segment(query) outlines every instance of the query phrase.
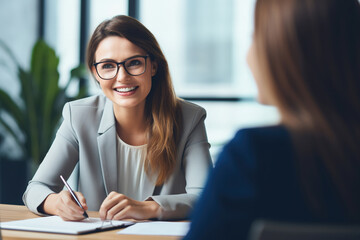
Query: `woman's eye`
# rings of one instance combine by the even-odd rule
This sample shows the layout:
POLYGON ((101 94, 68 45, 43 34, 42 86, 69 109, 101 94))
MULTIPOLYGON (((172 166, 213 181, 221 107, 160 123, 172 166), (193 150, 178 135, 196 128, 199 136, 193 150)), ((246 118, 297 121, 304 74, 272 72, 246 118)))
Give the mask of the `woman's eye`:
POLYGON ((128 66, 132 67, 130 66, 136 66, 141 65, 141 61, 137 59, 133 59, 135 60, 131 60, 128 65, 128 66))
POLYGON ((111 63, 105 63, 102 65, 102 69, 111 69, 115 68, 115 64, 111 63))

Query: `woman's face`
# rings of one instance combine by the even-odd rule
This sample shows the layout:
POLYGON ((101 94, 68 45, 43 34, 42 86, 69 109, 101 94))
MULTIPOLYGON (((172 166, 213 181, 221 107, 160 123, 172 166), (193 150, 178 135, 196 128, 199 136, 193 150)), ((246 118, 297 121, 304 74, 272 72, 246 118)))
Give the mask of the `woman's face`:
MULTIPOLYGON (((144 73, 137 76, 133 76, 127 73, 123 65, 119 65, 119 70, 116 76, 108 80, 102 80, 97 73, 95 67, 92 67, 92 71, 96 79, 99 83, 104 94, 114 103, 114 107, 127 108, 144 108, 146 99, 151 89, 152 83, 152 78, 156 73, 157 67, 156 63, 151 61, 148 56, 146 59, 146 68, 144 73)), ((147 54, 143 49, 137 46, 125 38, 116 36, 111 36, 102 40, 99 44, 95 53, 95 63, 106 61, 123 62, 135 56, 146 56, 147 54)), ((111 65, 102 65, 98 65, 98 71, 101 67, 105 70, 109 69, 111 65)), ((128 70, 133 66, 137 65, 136 61, 128 63, 128 70)))
POLYGON ((261 69, 258 57, 259 56, 257 52, 256 46, 254 40, 253 40, 247 54, 247 62, 249 66, 256 83, 258 91, 258 101, 263 104, 272 104, 272 102, 269 95, 270 91, 269 87, 267 87, 266 81, 267 81, 264 69, 261 69))

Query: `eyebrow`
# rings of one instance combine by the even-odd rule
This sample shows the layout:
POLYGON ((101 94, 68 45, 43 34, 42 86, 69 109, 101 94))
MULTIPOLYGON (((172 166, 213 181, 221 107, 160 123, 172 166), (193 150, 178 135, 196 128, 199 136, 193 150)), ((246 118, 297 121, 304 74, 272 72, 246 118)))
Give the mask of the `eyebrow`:
MULTIPOLYGON (((104 62, 118 62, 113 59, 109 58, 104 58, 97 62, 95 60, 95 63, 104 62)), ((135 54, 137 55, 134 55, 130 57, 126 58, 119 62, 123 62, 136 57, 141 57, 146 56, 148 55, 135 54)))

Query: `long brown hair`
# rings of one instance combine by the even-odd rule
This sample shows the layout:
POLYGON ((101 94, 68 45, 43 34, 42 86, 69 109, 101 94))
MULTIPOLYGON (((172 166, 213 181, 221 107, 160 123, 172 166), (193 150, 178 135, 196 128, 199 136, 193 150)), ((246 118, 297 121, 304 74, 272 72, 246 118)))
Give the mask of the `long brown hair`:
POLYGON ((360 152, 359 148, 360 140, 360 8, 358 0, 258 0, 256 6, 254 40, 260 66, 268 78, 267 85, 281 114, 283 123, 289 130, 292 136, 297 155, 297 164, 301 184, 307 199, 315 214, 321 219, 326 219, 331 211, 325 198, 326 194, 324 189, 329 186, 335 199, 343 209, 343 219, 360 221, 360 152))
POLYGON ((149 138, 147 146, 147 157, 145 167, 148 174, 159 173, 156 184, 160 185, 166 181, 174 169, 176 162, 176 147, 182 123, 181 122, 182 118, 179 103, 174 91, 170 75, 167 61, 157 41, 151 32, 142 24, 137 20, 129 16, 119 15, 103 22, 96 28, 89 42, 87 50, 87 64, 90 70, 95 62, 95 53, 100 42, 108 36, 116 36, 123 37, 139 47, 145 50, 150 57, 151 61, 157 62, 157 71, 155 75, 152 79, 152 88, 146 100, 146 105, 145 109, 148 123, 149 138))

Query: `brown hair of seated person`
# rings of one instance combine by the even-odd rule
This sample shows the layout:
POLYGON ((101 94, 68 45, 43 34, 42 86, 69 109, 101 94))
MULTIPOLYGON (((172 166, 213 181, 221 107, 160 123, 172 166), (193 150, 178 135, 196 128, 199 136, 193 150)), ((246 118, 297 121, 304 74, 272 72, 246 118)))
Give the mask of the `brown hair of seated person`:
POLYGON ((317 216, 321 219, 327 219, 331 210, 326 203, 325 192, 326 186, 332 186, 335 195, 343 209, 344 219, 351 221, 360 221, 360 63, 360 8, 358 0, 258 0, 256 6, 254 40, 259 65, 268 77, 263 87, 269 89, 273 102, 278 108, 282 117, 282 121, 289 130, 293 139, 298 158, 296 163, 298 167, 300 181, 308 202, 317 216))

